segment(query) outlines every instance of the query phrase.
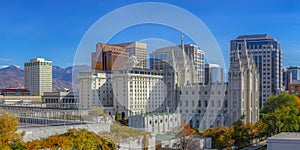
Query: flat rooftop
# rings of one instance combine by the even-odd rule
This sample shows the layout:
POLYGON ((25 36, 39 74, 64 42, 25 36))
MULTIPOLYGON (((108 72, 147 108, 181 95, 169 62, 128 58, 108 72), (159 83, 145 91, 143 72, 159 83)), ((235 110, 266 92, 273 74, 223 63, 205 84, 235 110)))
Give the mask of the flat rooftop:
POLYGON ((269 138, 267 139, 270 140, 295 140, 300 141, 300 132, 283 132, 281 133, 276 135, 269 138))

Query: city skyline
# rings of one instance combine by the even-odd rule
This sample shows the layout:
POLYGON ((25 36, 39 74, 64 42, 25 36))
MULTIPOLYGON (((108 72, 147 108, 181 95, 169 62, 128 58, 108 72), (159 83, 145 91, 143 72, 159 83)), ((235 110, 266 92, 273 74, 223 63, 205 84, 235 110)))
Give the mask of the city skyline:
MULTIPOLYGON (((18 1, 7 2, 3 4, 1 9, 5 12, 0 15, 3 21, 0 25, 3 40, 0 41, 1 48, 5 51, 0 58, 0 66, 5 65, 16 65, 24 68, 23 63, 30 58, 39 57, 43 57, 48 60, 52 60, 54 65, 65 67, 72 65, 75 52, 78 45, 81 39, 90 26, 100 18, 111 11, 124 6, 142 1, 136 1, 126 2, 117 0, 112 2, 98 2, 93 0, 88 2, 74 2, 70 6, 68 1, 61 2, 57 1, 46 2, 32 1, 27 3, 18 1)), ((297 19, 300 15, 300 11, 297 9, 300 3, 297 1, 280 1, 275 2, 267 1, 261 2, 257 1, 245 2, 232 1, 228 2, 200 1, 192 1, 188 3, 165 1, 157 1, 171 4, 182 8, 194 14, 205 23, 215 37, 222 51, 227 69, 229 65, 229 60, 230 40, 235 38, 239 35, 250 34, 269 34, 280 42, 283 53, 283 66, 299 66, 300 64, 296 59, 300 48, 298 44, 300 31, 298 26, 300 23, 297 19)), ((148 38, 158 38, 166 40, 179 45, 181 32, 164 26, 146 24, 132 27, 124 30, 110 40, 111 44, 138 41, 148 38), (159 31, 166 33, 162 35, 159 31), (151 29, 151 32, 145 31, 151 29)), ((187 36, 186 43, 194 43, 187 36)), ((150 53, 156 49, 146 49, 150 53)))

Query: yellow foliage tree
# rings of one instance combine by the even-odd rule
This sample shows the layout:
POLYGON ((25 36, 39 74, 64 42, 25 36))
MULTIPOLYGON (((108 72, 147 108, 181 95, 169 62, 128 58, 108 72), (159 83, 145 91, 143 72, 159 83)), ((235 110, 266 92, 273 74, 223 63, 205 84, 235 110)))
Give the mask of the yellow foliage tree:
POLYGON ((230 147, 232 146, 234 141, 233 141, 231 136, 233 132, 233 129, 228 127, 221 127, 219 126, 215 128, 210 128, 204 131, 206 132, 202 133, 202 136, 207 137, 211 137, 212 139, 212 147, 214 148, 221 149, 225 148, 230 147))
POLYGON ((26 132, 19 133, 17 132, 18 128, 17 129, 18 123, 18 118, 11 114, 10 114, 3 110, 0 116, 0 149, 11 149, 11 146, 14 145, 21 143, 22 143, 22 139, 25 133, 26 132))
POLYGON ((95 133, 89 131, 85 129, 69 129, 66 133, 58 135, 50 136, 44 139, 39 140, 35 140, 25 143, 25 147, 28 149, 46 149, 44 148, 57 149, 61 148, 64 149, 71 149, 84 150, 86 149, 91 150, 95 150, 99 149, 106 150, 115 149, 115 144, 111 141, 108 139, 106 139, 95 133))

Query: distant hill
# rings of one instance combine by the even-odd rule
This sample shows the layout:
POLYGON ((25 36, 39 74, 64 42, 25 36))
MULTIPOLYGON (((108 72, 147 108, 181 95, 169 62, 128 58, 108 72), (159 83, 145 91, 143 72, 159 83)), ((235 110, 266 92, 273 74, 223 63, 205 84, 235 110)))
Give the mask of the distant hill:
MULTIPOLYGON (((72 69, 74 72, 74 77, 77 77, 78 73, 78 72, 91 69, 86 65, 81 65, 79 66, 73 66, 65 68, 62 68, 58 66, 53 66, 52 70, 53 82, 53 88, 56 89, 65 88, 72 89, 72 69)), ((7 66, 9 67, 1 68, 0 71, 0 88, 5 88, 9 87, 18 88, 24 87, 24 70, 20 69, 19 67, 13 66, 7 66)), ((76 85, 79 82, 75 82, 76 85)))
POLYGON ((24 71, 19 68, 15 66, 10 66, 0 69, 0 88, 11 87, 23 87, 24 77, 24 71))

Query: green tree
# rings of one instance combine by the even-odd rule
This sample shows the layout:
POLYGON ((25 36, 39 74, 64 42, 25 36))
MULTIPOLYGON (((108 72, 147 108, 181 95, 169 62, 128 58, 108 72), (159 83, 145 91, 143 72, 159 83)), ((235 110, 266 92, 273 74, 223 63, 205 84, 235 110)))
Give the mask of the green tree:
POLYGON ((107 116, 109 115, 105 113, 102 108, 97 106, 93 106, 92 109, 97 111, 98 115, 101 116, 107 116))
POLYGON ((267 124, 266 124, 261 120, 260 120, 254 125, 257 127, 255 127, 257 131, 255 132, 257 132, 255 138, 258 138, 256 139, 260 140, 266 136, 265 132, 266 133, 267 124))
POLYGON ((239 147, 240 148, 246 146, 250 144, 250 139, 251 135, 250 134, 249 135, 250 131, 249 127, 245 126, 243 122, 244 118, 245 120, 245 115, 242 115, 237 121, 233 123, 233 132, 232 137, 234 141, 234 145, 239 147))
POLYGON ((264 107, 261 111, 262 115, 262 120, 265 124, 269 124, 268 125, 265 132, 266 136, 271 136, 275 134, 277 134, 281 132, 295 132, 299 131, 299 126, 300 120, 299 116, 300 108, 300 104, 299 99, 298 97, 294 95, 290 95, 286 93, 285 93, 278 95, 270 96, 268 100, 264 105, 264 107))
POLYGON ((0 116, 0 149, 10 149, 18 147, 22 147, 23 144, 22 139, 25 133, 25 132, 18 133, 17 131, 18 129, 17 127, 19 122, 17 117, 16 117, 12 114, 10 114, 7 112, 3 110, 0 116))
POLYGON ((115 115, 115 120, 118 121, 120 120, 120 113, 117 111, 115 115))
POLYGON ((219 126, 215 128, 210 128, 206 130, 202 133, 202 136, 207 137, 211 137, 212 139, 212 148, 219 149, 223 149, 232 146, 234 141, 233 142, 232 137, 233 129, 228 127, 219 127, 219 126))

